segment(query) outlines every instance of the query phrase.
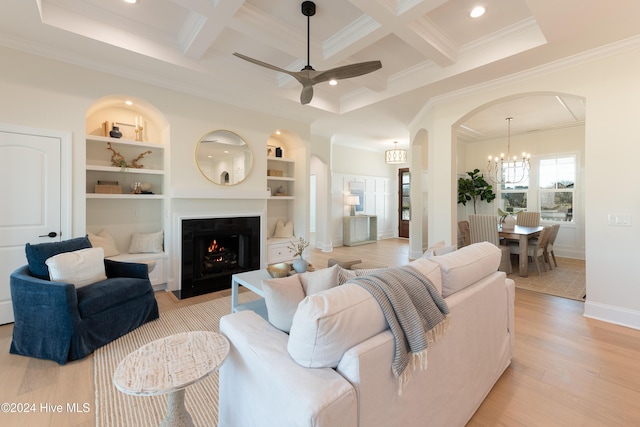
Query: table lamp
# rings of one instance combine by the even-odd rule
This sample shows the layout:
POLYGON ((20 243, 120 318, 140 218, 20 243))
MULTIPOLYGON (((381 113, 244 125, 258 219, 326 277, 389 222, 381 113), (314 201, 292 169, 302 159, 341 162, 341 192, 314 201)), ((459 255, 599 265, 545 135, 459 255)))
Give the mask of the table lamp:
POLYGON ((355 195, 348 195, 346 198, 346 204, 350 206, 350 216, 355 216, 355 206, 359 205, 360 204, 359 197, 355 195))

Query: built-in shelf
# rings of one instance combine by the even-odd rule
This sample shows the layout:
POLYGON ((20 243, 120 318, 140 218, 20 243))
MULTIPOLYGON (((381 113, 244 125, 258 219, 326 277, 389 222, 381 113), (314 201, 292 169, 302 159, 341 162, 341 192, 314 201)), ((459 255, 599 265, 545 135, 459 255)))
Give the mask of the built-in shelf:
POLYGON ((104 166, 100 165, 86 164, 86 170, 91 171, 115 172, 122 173, 145 174, 160 175, 164 175, 166 171, 162 170, 153 169, 137 168, 122 168, 111 166, 104 166))
POLYGON ((128 200, 133 199, 143 199, 147 200, 154 199, 163 199, 165 195, 159 194, 115 194, 93 193, 87 193, 85 198, 92 199, 124 199, 128 200))

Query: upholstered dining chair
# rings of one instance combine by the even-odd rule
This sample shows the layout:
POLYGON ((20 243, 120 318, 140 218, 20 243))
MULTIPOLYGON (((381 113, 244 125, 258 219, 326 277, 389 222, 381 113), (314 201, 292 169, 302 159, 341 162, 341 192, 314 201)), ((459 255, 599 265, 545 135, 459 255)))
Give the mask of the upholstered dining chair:
POLYGON ((553 268, 551 265, 551 260, 549 257, 550 255, 553 259, 553 262, 556 268, 558 266, 553 247, 559 231, 560 224, 555 224, 551 226, 551 230, 549 236, 546 248, 546 254, 547 260, 551 268, 553 268))
POLYGON ((511 252, 508 246, 502 245, 500 243, 500 238, 498 232, 498 228, 497 217, 494 215, 469 215, 469 221, 470 243, 476 243, 486 241, 496 245, 502 252, 501 261, 498 270, 507 273, 512 273, 512 267, 510 257, 511 252))
POLYGON ((516 219, 516 224, 520 226, 531 227, 538 227, 540 224, 540 212, 528 212, 524 211, 518 213, 516 219))
POLYGON ((462 246, 467 246, 471 244, 470 232, 470 228, 469 221, 463 220, 458 222, 459 231, 460 231, 462 238, 462 246))
POLYGON ((528 254, 520 254, 520 245, 516 242, 510 242, 508 246, 511 253, 521 256, 529 256, 533 261, 540 276, 541 274, 540 263, 540 259, 542 259, 542 267, 546 273, 546 262, 548 262, 546 250, 551 230, 551 226, 545 226, 537 239, 530 239, 528 243, 528 254))

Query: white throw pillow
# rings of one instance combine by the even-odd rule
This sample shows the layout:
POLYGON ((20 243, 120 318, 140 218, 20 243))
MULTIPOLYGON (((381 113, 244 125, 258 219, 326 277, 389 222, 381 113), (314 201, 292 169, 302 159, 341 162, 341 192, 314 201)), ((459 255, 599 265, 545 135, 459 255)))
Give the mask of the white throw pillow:
POLYGON ((480 242, 465 247, 445 255, 432 257, 430 260, 439 264, 442 272, 442 297, 446 297, 497 271, 501 260, 502 254, 501 250, 494 244, 487 242, 480 242))
POLYGON ((263 280, 262 285, 265 301, 267 308, 269 322, 279 329, 285 332, 290 331, 294 315, 300 302, 307 296, 338 286, 338 278, 339 266, 335 265, 330 268, 322 269, 316 271, 303 273, 277 279, 263 280))
POLYGON ((346 350, 376 334, 388 328, 384 315, 378 303, 367 290, 356 284, 350 283, 308 296, 300 303, 294 316, 287 347, 289 354, 296 362, 302 366, 311 368, 336 367, 346 350))
POLYGON ((287 221, 286 224, 281 220, 277 220, 276 226, 273 237, 278 238, 290 238, 294 236, 293 223, 291 220, 287 221))
POLYGON ((128 253, 158 253, 163 251, 163 231, 150 233, 141 233, 137 232, 133 233, 128 253))
POLYGON ((104 250, 100 247, 96 248, 91 248, 70 252, 62 253, 49 258, 45 262, 48 267, 51 281, 75 284, 74 285, 78 288, 106 279, 104 260, 104 250))
POLYGON ((294 315, 300 302, 304 299, 305 294, 298 274, 286 277, 262 281, 262 288, 264 292, 264 297, 267 308, 269 322, 277 328, 285 332, 289 332, 294 315))
POLYGON ((88 237, 91 243, 92 247, 102 247, 104 250, 104 256, 109 257, 119 255, 120 253, 116 246, 115 242, 113 238, 108 232, 107 230, 102 230, 97 235, 87 232, 88 237))
POLYGON ((338 277, 340 266, 336 264, 331 267, 310 272, 299 274, 300 281, 302 285, 305 295, 311 295, 336 286, 339 284, 338 277))

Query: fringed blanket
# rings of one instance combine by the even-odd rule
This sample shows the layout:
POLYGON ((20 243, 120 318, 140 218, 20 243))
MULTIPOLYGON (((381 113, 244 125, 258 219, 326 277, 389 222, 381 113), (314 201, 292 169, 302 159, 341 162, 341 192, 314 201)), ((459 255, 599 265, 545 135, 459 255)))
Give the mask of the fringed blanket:
POLYGON ((374 273, 370 275, 357 277, 349 280, 369 291, 380 305, 394 338, 395 346, 395 352, 392 367, 393 374, 400 380, 400 394, 408 381, 412 371, 417 365, 422 369, 427 369, 427 348, 430 343, 436 340, 448 330, 449 309, 445 301, 428 278, 409 265, 374 273))

